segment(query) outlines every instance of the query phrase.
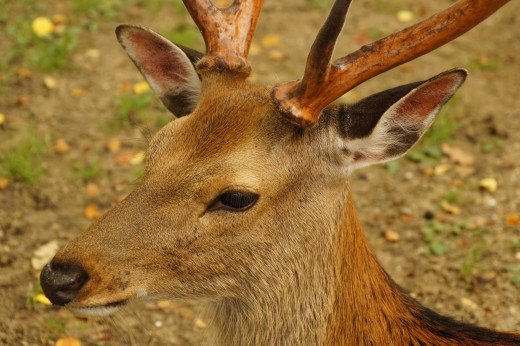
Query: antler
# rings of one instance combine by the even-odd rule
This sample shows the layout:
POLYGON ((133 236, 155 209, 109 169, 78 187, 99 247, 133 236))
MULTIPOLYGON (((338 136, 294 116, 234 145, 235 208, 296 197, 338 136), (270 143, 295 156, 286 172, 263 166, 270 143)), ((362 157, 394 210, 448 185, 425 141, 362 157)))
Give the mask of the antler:
POLYGON ((209 0, 182 0, 202 34, 206 45, 206 54, 197 64, 198 70, 210 69, 234 71, 247 76, 251 69, 248 63, 247 58, 250 44, 256 25, 257 20, 264 0, 255 0, 247 2, 244 0, 236 0, 229 7, 221 9, 217 7, 209 0))
POLYGON ((343 25, 351 0, 336 0, 329 16, 320 31, 311 49, 307 62, 303 79, 278 85, 273 88, 272 96, 280 111, 293 122, 303 127, 309 127, 316 123, 323 108, 354 87, 375 76, 394 67, 414 59, 437 48, 463 34, 485 19, 510 0, 463 0, 419 23, 367 45, 352 53, 330 63, 336 39, 343 25))

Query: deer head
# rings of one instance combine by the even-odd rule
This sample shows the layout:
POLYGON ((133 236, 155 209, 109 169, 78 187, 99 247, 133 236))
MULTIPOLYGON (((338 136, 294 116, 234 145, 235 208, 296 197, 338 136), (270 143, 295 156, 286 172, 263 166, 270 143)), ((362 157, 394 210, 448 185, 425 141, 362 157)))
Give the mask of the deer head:
MULTIPOLYGON (((246 57, 263 0, 237 0, 227 9, 216 8, 209 0, 185 0, 185 4, 201 31, 206 43, 206 55, 178 45, 147 29, 131 26, 118 26, 116 37, 167 108, 179 118, 162 128, 152 139, 147 153, 144 176, 134 191, 119 204, 61 250, 42 272, 41 281, 45 293, 53 303, 83 314, 107 314, 137 297, 209 299, 216 301, 230 301, 246 310, 260 304, 284 301, 283 295, 303 296, 312 287, 320 291, 332 287, 338 274, 336 266, 338 232, 355 220, 347 180, 354 169, 401 157, 421 138, 441 108, 464 82, 466 70, 453 69, 426 80, 386 90, 351 105, 330 105, 334 100, 355 86, 384 71, 434 49, 468 30, 508 1, 463 1, 421 23, 378 41, 331 63, 334 42, 342 27, 350 1, 337 0, 314 44, 302 79, 273 87, 252 86, 246 81, 250 68, 246 57), (304 285, 302 281, 315 282, 324 289, 304 285)), ((314 298, 325 316, 332 313, 331 297, 314 298)), ((355 243, 349 243, 346 252, 360 251, 355 243)))

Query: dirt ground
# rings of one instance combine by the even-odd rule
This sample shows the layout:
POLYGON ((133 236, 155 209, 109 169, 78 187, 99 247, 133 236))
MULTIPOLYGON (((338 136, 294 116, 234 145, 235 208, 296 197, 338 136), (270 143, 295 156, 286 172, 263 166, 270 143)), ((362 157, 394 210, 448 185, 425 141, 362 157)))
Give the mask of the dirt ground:
MULTIPOLYGON (((70 1, 41 1, 43 5, 26 13, 23 0, 18 6, 0 5, 12 12, 0 14, 0 54, 4 57, 15 47, 7 28, 20 18, 50 17, 61 14, 66 18, 65 27, 79 27, 67 67, 48 70, 32 67, 25 56, 0 66, 0 113, 5 116, 0 128, 0 178, 8 178, 0 188, 0 345, 54 345, 59 338, 71 335, 85 345, 211 345, 213 341, 206 336, 211 323, 200 318, 197 302, 139 302, 110 318, 88 320, 76 317, 66 310, 37 302, 39 268, 33 263, 38 249, 54 240, 61 247, 92 222, 99 212, 105 212, 131 191, 142 170, 139 158, 151 135, 169 118, 150 93, 136 93, 132 87, 143 79, 117 43, 113 31, 118 23, 139 24, 202 49, 192 22, 176 1, 155 1, 156 7, 137 1, 97 13, 77 11, 70 1), (9 153, 33 160, 32 174, 42 171, 40 177, 17 176, 5 168, 9 153), (33 150, 18 150, 31 141, 33 150)), ((520 82, 520 2, 513 1, 478 27, 437 51, 369 81, 344 97, 344 101, 354 101, 376 91, 430 77, 458 65, 469 69, 470 77, 429 134, 410 157, 389 165, 368 168, 355 173, 351 179, 357 204, 370 243, 389 274, 424 305, 461 320, 493 328, 520 332, 520 82)), ((266 0, 251 51, 254 83, 271 84, 300 77, 310 44, 327 13, 321 1, 288 0, 280 1, 266 0)), ((337 50, 338 56, 408 25, 403 20, 411 13, 413 23, 450 5, 453 1, 399 1, 355 0, 337 50)))

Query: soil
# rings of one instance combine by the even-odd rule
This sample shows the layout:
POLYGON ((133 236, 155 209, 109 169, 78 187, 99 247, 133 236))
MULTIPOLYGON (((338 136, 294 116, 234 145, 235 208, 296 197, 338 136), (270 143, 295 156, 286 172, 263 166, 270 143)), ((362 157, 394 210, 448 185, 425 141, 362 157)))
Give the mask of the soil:
MULTIPOLYGON (((463 321, 501 330, 520 331, 520 128, 520 25, 518 17, 520 2, 511 2, 475 29, 436 51, 369 81, 344 97, 348 102, 387 88, 424 79, 457 66, 467 67, 471 75, 432 131, 452 131, 443 142, 448 145, 440 154, 429 136, 411 159, 402 159, 396 164, 366 168, 352 175, 352 186, 367 238, 382 264, 394 279, 424 305, 463 321), (480 187, 481 181, 492 177, 498 184, 496 191, 480 187), (463 164, 449 152, 454 148, 462 152, 463 164)), ((52 16, 60 12, 72 21, 94 24, 84 26, 68 67, 51 73, 31 69, 30 77, 18 74, 11 78, 5 78, 9 71, 0 71, 0 111, 7 119, 0 127, 0 159, 29 137, 42 141, 45 149, 40 163, 44 173, 40 180, 32 184, 11 178, 8 186, 0 190, 0 345, 54 345, 59 337, 70 336, 79 339, 83 345, 212 345, 212 340, 206 335, 211 321, 202 320, 197 302, 139 302, 112 317, 99 319, 78 318, 65 309, 36 303, 39 269, 30 263, 37 249, 51 241, 57 241, 60 248, 92 222, 85 214, 85 208, 92 203, 102 212, 108 210, 132 190, 141 168, 127 159, 144 150, 150 137, 160 126, 153 115, 165 120, 166 113, 154 99, 147 108, 130 112, 128 123, 112 122, 132 91, 124 90, 143 79, 117 43, 113 31, 118 23, 139 24, 163 33, 192 26, 188 16, 174 1, 152 10, 137 2, 119 9, 117 14, 96 19, 90 14, 76 13, 68 1, 41 1, 49 6, 36 15, 52 16), (115 138, 122 142, 122 149, 107 151, 106 143, 115 138), (71 149, 56 154, 54 146, 62 138, 71 149), (44 77, 52 76, 57 83, 55 89, 44 86, 44 77), (100 194, 84 191, 89 182, 99 188, 100 194)), ((260 18, 250 58, 254 73, 251 78, 254 83, 269 84, 300 78, 311 42, 327 13, 319 1, 290 0, 286 1, 267 1, 260 18)), ((354 3, 337 50, 338 56, 356 49, 368 39, 388 34, 405 26, 397 17, 398 10, 410 10, 415 22, 450 5, 452 1, 379 1, 359 0, 354 3)), ((20 8, 0 21, 1 32, 24 10, 20 8)), ((15 61, 8 67, 14 72, 27 66, 15 61)), ((3 41, 0 50, 8 50, 10 43, 3 41)), ((193 42, 201 50, 201 40, 193 42)))

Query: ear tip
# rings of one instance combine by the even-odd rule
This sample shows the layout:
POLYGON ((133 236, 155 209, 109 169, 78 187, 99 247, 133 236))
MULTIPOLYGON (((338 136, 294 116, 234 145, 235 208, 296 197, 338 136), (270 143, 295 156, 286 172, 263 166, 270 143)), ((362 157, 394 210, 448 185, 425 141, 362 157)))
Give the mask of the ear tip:
POLYGON ((123 24, 116 26, 115 32, 116 36, 121 43, 123 39, 124 39, 129 35, 133 33, 139 32, 143 32, 148 31, 146 28, 134 25, 123 24))

